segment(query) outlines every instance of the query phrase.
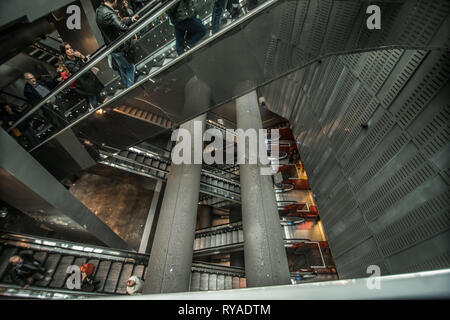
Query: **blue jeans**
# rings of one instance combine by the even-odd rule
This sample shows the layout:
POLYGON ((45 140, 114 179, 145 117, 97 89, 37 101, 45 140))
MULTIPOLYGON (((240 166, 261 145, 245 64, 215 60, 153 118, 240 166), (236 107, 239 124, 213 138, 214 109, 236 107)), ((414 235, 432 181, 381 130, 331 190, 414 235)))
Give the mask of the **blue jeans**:
POLYGON ((189 46, 192 47, 205 35, 206 29, 203 24, 202 21, 196 18, 189 18, 175 24, 176 49, 179 56, 184 52, 184 41, 186 40, 189 46))
POLYGON ((123 52, 113 52, 115 53, 110 53, 117 64, 122 81, 125 85, 127 88, 133 85, 135 80, 134 78, 136 69, 134 64, 131 64, 127 61, 123 52))

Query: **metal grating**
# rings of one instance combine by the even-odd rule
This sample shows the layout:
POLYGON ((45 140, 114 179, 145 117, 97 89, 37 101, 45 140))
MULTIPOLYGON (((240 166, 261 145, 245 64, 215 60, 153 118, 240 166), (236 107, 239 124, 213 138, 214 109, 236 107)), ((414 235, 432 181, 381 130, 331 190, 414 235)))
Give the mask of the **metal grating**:
POLYGON ((409 213, 406 217, 401 218, 391 225, 387 226, 384 230, 375 236, 375 238, 383 254, 387 256, 390 256, 398 252, 430 238, 450 228, 450 192, 448 191, 439 196, 426 202, 418 208, 409 213))

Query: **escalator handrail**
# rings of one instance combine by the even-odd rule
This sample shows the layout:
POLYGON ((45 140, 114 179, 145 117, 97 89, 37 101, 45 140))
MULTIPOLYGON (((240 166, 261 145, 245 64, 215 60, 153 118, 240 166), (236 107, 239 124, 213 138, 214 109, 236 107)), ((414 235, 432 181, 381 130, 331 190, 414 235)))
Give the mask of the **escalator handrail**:
POLYGON ((103 52, 100 50, 76 73, 71 76, 69 81, 65 81, 59 85, 39 103, 30 110, 10 127, 6 130, 9 132, 15 128, 32 114, 42 107, 47 101, 65 89, 68 88, 71 83, 81 77, 85 72, 98 64, 103 59, 125 42, 132 38, 137 33, 146 27, 150 22, 166 12, 172 6, 180 0, 173 0, 161 7, 162 2, 159 0, 153 0, 146 6, 155 5, 152 9, 161 8, 155 13, 151 10, 138 20, 136 25, 128 31, 128 32, 117 39, 108 47, 105 46, 103 52))
POLYGON ((99 249, 103 252, 95 254, 110 256, 126 258, 143 259, 148 259, 149 255, 150 254, 142 253, 120 249, 111 248, 88 244, 83 243, 79 243, 57 239, 38 236, 34 236, 15 232, 8 231, 0 229, 0 242, 12 242, 17 241, 21 243, 27 243, 33 245, 50 246, 44 243, 44 241, 50 242, 54 242, 56 244, 52 246, 59 249, 70 250, 70 251, 88 254, 92 252, 87 251, 74 249, 73 246, 79 246, 87 248, 99 249), (37 243, 36 240, 41 240, 43 243, 37 243))

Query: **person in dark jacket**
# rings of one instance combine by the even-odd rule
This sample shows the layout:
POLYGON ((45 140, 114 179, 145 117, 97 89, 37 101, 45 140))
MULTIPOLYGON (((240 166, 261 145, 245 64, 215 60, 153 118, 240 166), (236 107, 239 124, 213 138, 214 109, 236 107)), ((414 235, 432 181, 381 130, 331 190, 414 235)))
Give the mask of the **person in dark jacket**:
MULTIPOLYGON (((24 78, 26 82, 24 89, 24 95, 27 101, 31 106, 35 106, 41 102, 50 92, 53 88, 53 84, 45 81, 37 81, 35 77, 32 73, 28 72, 24 74, 24 78)), ((57 115, 57 111, 54 109, 56 100, 54 96, 41 107, 42 112, 42 116, 52 123, 54 125, 59 128, 64 127, 64 121, 59 117, 63 117, 63 115, 57 115)))
MULTIPOLYGON (((90 71, 85 71, 81 77, 77 79, 77 86, 74 91, 87 98, 91 107, 95 108, 104 100, 103 93, 104 86, 98 79, 91 69, 90 71)), ((64 57, 64 64, 72 75, 79 71, 88 60, 88 58, 79 52, 73 49, 69 43, 65 43, 60 46, 60 50, 64 57)))
POLYGON ((206 29, 201 20, 196 18, 197 14, 195 6, 194 0, 181 0, 176 4, 168 9, 166 13, 169 17, 171 22, 174 26, 175 30, 176 46, 176 50, 179 56, 185 51, 185 40, 190 48, 191 47, 195 46, 206 33, 206 29))
MULTIPOLYGON (((128 17, 121 21, 115 11, 117 7, 117 0, 106 0, 96 9, 96 22, 101 32, 107 46, 129 30, 131 24, 138 20, 137 14, 131 17, 128 17)), ((123 45, 118 47, 111 55, 118 67, 122 81, 127 88, 134 84, 135 80, 135 73, 136 69, 135 65, 127 61, 125 55, 125 51, 133 45, 132 41, 128 41, 123 45)))
POLYGON ((41 263, 34 258, 31 252, 22 252, 24 253, 10 257, 9 262, 8 269, 8 274, 13 282, 21 286, 22 287, 27 288, 36 280, 43 280, 47 272, 46 272, 45 268, 41 266, 41 263))

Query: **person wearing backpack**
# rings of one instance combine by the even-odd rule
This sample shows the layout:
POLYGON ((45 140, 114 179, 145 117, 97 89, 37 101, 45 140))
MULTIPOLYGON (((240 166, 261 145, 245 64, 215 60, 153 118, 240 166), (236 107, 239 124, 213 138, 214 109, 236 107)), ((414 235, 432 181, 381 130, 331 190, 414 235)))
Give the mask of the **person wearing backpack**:
POLYGON ((201 20, 197 18, 197 13, 194 0, 181 0, 176 4, 168 9, 166 13, 169 17, 172 25, 174 25, 176 42, 176 51, 180 56, 185 50, 185 40, 189 48, 195 46, 206 33, 206 29, 201 20))

